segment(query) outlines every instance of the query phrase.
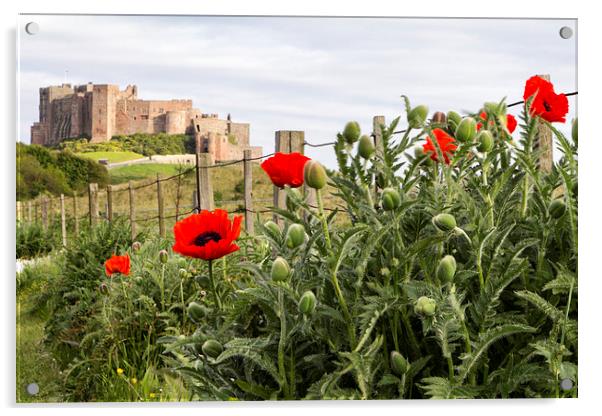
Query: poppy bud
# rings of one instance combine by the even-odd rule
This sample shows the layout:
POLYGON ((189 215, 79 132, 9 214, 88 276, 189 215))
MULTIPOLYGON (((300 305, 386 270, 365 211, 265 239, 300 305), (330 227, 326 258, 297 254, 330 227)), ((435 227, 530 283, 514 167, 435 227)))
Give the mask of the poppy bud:
POLYGON ((466 117, 460 122, 455 132, 455 138, 460 141, 464 142, 471 141, 475 137, 476 133, 476 124, 475 120, 471 117, 466 117))
POLYGON ((499 103, 495 102, 486 102, 483 109, 486 113, 494 115, 498 115, 503 114, 501 113, 505 111, 505 106, 501 107, 499 103))
POLYGON ((491 151, 493 147, 493 137, 491 134, 488 130, 482 130, 477 136, 477 142, 479 143, 477 149, 480 152, 485 153, 491 151))
POLYGON ((560 199, 556 199, 551 202, 548 209, 549 213, 552 217, 552 218, 557 219, 561 218, 564 214, 566 210, 566 206, 564 202, 560 199))
POLYGON ((393 350, 390 355, 391 368, 397 375, 401 376, 407 372, 409 364, 403 355, 397 351, 393 350))
POLYGON ((189 273, 186 269, 182 268, 180 268, 178 272, 179 276, 181 279, 185 279, 188 278, 189 274, 189 273))
POLYGON ((436 300, 423 296, 416 301, 414 308, 414 313, 425 316, 432 316, 435 314, 436 306, 436 300))
POLYGON ((456 271, 456 267, 457 267, 455 258, 451 255, 447 255, 441 259, 437 267, 436 272, 437 277, 439 281, 443 283, 452 281, 456 271))
POLYGON ((305 184, 310 187, 316 189, 322 189, 326 185, 327 175, 325 170, 319 162, 314 160, 309 160, 305 165, 304 170, 304 174, 305 184))
POLYGON ((448 127, 451 132, 455 132, 459 124, 461 123, 462 119, 461 115, 454 111, 449 111, 447 114, 447 121, 448 127))
POLYGON ((277 224, 270 220, 268 220, 268 221, 264 223, 264 227, 269 230, 272 234, 276 235, 280 235, 281 229, 280 231, 280 227, 277 224))
POLYGON ((457 226, 455 218, 450 214, 442 213, 433 217, 432 221, 436 228, 437 228, 441 231, 447 232, 453 230, 457 226))
POLYGON ((401 205, 401 198, 398 192, 393 188, 385 188, 382 193, 381 199, 381 203, 384 210, 389 211, 393 210, 401 205))
POLYGON ((202 346, 202 351, 205 355, 209 357, 214 358, 218 357, 223 351, 223 347, 222 346, 217 340, 211 339, 206 341, 205 341, 202 346))
POLYGON ((204 306, 196 302, 191 302, 188 306, 187 311, 189 316, 192 320, 194 322, 198 324, 200 324, 207 314, 207 308, 204 306))
POLYGON ((441 124, 445 124, 446 122, 446 117, 445 113, 441 112, 435 112, 432 117, 431 121, 433 122, 431 123, 441 124))
POLYGON ((99 289, 100 293, 104 295, 108 295, 109 293, 109 286, 104 282, 99 285, 99 289))
POLYGON ((286 205, 288 210, 291 211, 295 211, 298 205, 298 201, 302 199, 302 195, 298 189, 297 188, 293 188, 288 191, 286 198, 286 205))
POLYGON ((274 281, 278 282, 282 282, 287 280, 290 274, 290 267, 288 263, 285 259, 281 257, 277 257, 274 261, 272 265, 271 272, 271 277, 274 281))
POLYGON ((359 124, 355 121, 351 121, 346 124, 343 133, 343 137, 348 144, 352 144, 356 142, 360 137, 361 131, 359 124))
POLYGON ((374 152, 375 148, 372 138, 366 135, 362 135, 360 139, 358 147, 358 153, 362 158, 366 159, 370 159, 374 152))
POLYGON ((299 311, 304 315, 311 315, 315 309, 316 305, 316 297, 312 291, 305 291, 301 297, 298 305, 299 311))
POLYGON ((301 246, 305 241, 306 234, 305 233, 305 228, 300 224, 295 223, 295 224, 290 225, 287 231, 286 241, 288 247, 292 249, 301 246))
POLYGON ((572 124, 572 128, 571 132, 572 134, 572 138, 575 144, 578 144, 578 118, 575 118, 572 124))
POLYGON ((160 261, 162 264, 166 264, 168 260, 168 252, 165 250, 161 250, 159 253, 159 257, 160 261))
POLYGON ((141 248, 141 243, 137 241, 132 243, 132 249, 134 252, 138 252, 141 248))
POLYGON ((418 128, 422 126, 426 120, 428 113, 428 107, 424 105, 420 105, 415 107, 409 112, 407 116, 408 124, 410 128, 418 128))

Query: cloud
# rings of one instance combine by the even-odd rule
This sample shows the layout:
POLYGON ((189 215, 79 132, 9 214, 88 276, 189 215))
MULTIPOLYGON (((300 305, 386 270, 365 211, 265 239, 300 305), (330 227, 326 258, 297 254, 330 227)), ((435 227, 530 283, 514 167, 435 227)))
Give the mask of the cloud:
MULTIPOLYGON (((564 25, 575 27, 574 21, 486 19, 298 18, 55 16, 35 16, 41 28, 39 35, 20 37, 20 140, 29 141, 29 126, 37 119, 38 87, 62 83, 67 69, 69 82, 76 84, 88 82, 138 85, 140 98, 150 99, 192 98, 195 106, 206 112, 231 113, 236 121, 251 122, 251 141, 272 152, 275 129, 297 129, 306 131, 306 139, 316 142, 331 141, 347 120, 358 120, 365 131, 370 131, 372 115, 383 114, 389 119, 403 114, 400 94, 408 95, 414 103, 427 103, 432 110, 477 110, 484 102, 508 97, 510 102, 521 98, 524 81, 534 73, 550 73, 558 91, 573 91, 576 87, 576 41, 560 39, 558 29, 564 25)), ((308 150, 310 155, 332 165, 335 159, 330 148, 308 150)))

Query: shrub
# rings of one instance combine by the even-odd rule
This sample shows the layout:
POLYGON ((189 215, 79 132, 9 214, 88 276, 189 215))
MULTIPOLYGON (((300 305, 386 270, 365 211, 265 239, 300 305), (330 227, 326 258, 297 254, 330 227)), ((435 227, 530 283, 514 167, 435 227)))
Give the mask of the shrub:
POLYGON ((28 259, 46 255, 56 248, 60 247, 61 243, 58 238, 60 235, 60 230, 51 227, 46 232, 41 225, 36 223, 28 224, 18 222, 16 230, 16 257, 19 259, 28 259))

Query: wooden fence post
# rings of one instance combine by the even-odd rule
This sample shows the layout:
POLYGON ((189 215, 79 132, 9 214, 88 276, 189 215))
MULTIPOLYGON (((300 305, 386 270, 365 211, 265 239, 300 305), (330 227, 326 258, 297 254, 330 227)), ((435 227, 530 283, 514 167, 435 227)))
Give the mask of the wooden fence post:
POLYGON ((214 202, 212 184, 211 184, 209 168, 208 167, 212 165, 211 156, 209 153, 198 153, 197 159, 199 162, 199 166, 197 170, 198 174, 199 193, 199 204, 200 210, 207 210, 212 211, 214 208, 214 202))
POLYGON ((33 209, 32 202, 33 201, 29 200, 27 202, 27 218, 29 223, 32 223, 33 219, 33 209))
POLYGON ((22 220, 22 210, 21 201, 17 201, 16 206, 16 215, 17 221, 21 222, 22 220))
POLYGON ((41 213, 42 217, 42 222, 43 228, 46 232, 48 229, 48 199, 45 195, 42 199, 41 213))
POLYGON ((89 183, 89 216, 91 228, 97 225, 98 215, 99 215, 98 198, 98 185, 95 183, 89 183))
POLYGON ((164 213, 164 202, 162 192, 161 181, 160 176, 161 175, 157 174, 157 193, 158 211, 159 229, 159 233, 161 237, 165 237, 165 232, 164 213))
POLYGON ((108 185, 106 189, 107 195, 107 220, 110 222, 114 221, 113 220, 113 202, 112 193, 113 195, 112 189, 112 185, 108 185))
POLYGON ((134 188, 132 184, 132 183, 131 179, 128 184, 129 192, 130 217, 131 235, 132 240, 135 240, 136 234, 135 210, 135 199, 134 188))
POLYGON ((60 205, 61 225, 62 241, 63 247, 67 247, 67 239, 66 224, 65 207, 64 194, 60 194, 60 205))
POLYGON ((243 171, 244 177, 244 193, 245 215, 245 228, 246 232, 250 235, 254 233, 254 225, 252 193, 252 161, 250 160, 252 157, 252 151, 249 149, 243 151, 244 157, 244 167, 243 171))
POLYGON ((193 190, 192 194, 192 198, 193 212, 195 213, 199 213, 199 205, 198 191, 194 190, 193 190))
MULTIPOLYGON (((551 129, 540 120, 538 123, 538 132, 533 144, 533 150, 538 153, 537 166, 540 171, 547 174, 552 171, 553 161, 553 141, 551 129)), ((550 75, 544 74, 538 76, 550 82, 550 75)))
POLYGON ((79 226, 78 207, 77 196, 75 192, 73 194, 73 206, 74 226, 74 232, 76 236, 79 232, 79 226))

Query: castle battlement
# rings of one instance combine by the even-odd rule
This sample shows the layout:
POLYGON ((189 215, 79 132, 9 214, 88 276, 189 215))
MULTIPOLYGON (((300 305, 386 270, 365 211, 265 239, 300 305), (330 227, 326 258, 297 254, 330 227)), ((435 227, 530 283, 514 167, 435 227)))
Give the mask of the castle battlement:
MULTIPOLYGON (((204 113, 193 107, 192 99, 144 100, 138 98, 138 89, 136 85, 129 85, 122 91, 118 85, 106 84, 94 84, 90 82, 86 84, 74 86, 70 84, 40 88, 39 121, 31 125, 31 143, 49 146, 54 145, 67 138, 88 137, 93 142, 109 141, 114 135, 129 135, 137 133, 155 134, 160 133, 194 135, 201 147, 212 154, 213 160, 229 160, 242 158, 242 150, 251 149, 249 142, 250 124, 232 122, 229 114, 227 120, 220 119, 217 113, 204 113)), ((255 156, 261 156, 261 147, 252 147, 255 156)))

